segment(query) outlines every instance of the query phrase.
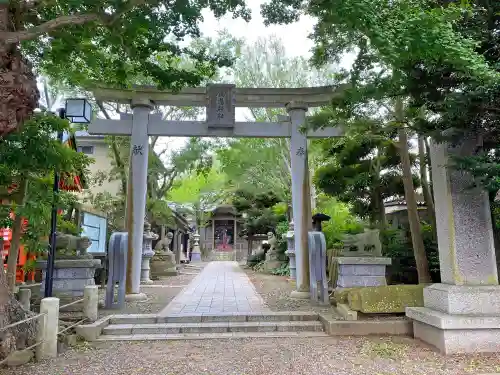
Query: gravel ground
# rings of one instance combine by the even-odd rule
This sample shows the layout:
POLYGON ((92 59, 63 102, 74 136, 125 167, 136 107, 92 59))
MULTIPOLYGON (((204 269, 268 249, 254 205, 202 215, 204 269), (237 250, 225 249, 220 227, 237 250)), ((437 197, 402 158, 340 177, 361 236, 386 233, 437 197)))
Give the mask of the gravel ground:
POLYGON ((272 311, 313 311, 329 313, 334 313, 334 310, 330 307, 322 307, 311 304, 310 300, 303 300, 290 298, 290 294, 294 289, 293 284, 289 282, 285 276, 280 276, 270 275, 254 271, 250 269, 245 269, 245 271, 266 304, 272 311))
POLYGON ((0 370, 3 375, 123 375, 145 374, 154 375, 353 375, 460 375, 500 372, 500 360, 497 355, 465 356, 451 356, 445 357, 408 338, 371 338, 329 337, 310 339, 309 338, 216 340, 162 342, 103 343, 95 346, 82 346, 67 351, 54 360, 31 364, 15 369, 0 370))

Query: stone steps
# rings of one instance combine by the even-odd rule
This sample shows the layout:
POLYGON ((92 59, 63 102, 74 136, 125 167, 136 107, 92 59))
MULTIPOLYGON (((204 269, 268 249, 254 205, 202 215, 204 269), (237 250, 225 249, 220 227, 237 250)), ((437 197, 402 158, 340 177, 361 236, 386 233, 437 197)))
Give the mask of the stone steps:
POLYGON ((323 325, 318 321, 300 321, 296 322, 222 322, 200 323, 168 323, 136 324, 113 324, 104 328, 103 335, 157 334, 201 333, 216 333, 239 332, 287 332, 310 331, 318 332, 323 331, 323 325))
POLYGON ((298 332, 237 332, 215 333, 203 333, 199 334, 195 333, 173 334, 144 334, 122 335, 104 335, 99 337, 96 341, 143 341, 174 340, 193 340, 216 339, 232 339, 255 338, 294 338, 317 337, 329 337, 325 332, 307 331, 300 331, 298 332))
POLYGON ((150 314, 111 315, 87 327, 94 330, 93 337, 99 341, 159 340, 167 340, 200 339, 258 337, 264 338, 269 337, 306 337, 327 336, 324 332, 324 326, 317 313, 311 312, 261 312, 257 313, 226 313, 216 314, 170 315, 166 316, 150 314))

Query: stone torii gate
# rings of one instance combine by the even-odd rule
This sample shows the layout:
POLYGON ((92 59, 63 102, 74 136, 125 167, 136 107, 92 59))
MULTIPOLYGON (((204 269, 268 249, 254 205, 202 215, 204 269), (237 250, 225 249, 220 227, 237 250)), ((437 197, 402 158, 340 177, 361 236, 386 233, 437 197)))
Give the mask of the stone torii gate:
POLYGON ((120 120, 96 119, 88 127, 89 134, 110 135, 131 135, 131 158, 127 200, 127 227, 129 234, 129 245, 127 279, 127 294, 129 299, 140 299, 144 297, 140 292, 140 277, 143 230, 146 200, 149 136, 230 137, 291 138, 292 209, 294 221, 295 247, 297 263, 296 290, 292 293, 292 297, 301 298, 309 298, 309 271, 308 232, 311 228, 310 188, 307 149, 307 138, 322 138, 340 136, 342 130, 335 128, 313 131, 305 131, 306 113, 309 107, 317 107, 330 104, 332 99, 340 90, 330 86, 305 88, 238 88, 234 85, 218 84, 200 88, 187 88, 175 93, 142 86, 124 90, 105 88, 96 88, 92 90, 97 101, 130 104, 134 114, 121 114, 120 120), (152 114, 153 105, 206 107, 206 121, 163 121, 159 115, 152 114), (235 107, 258 108, 286 108, 288 115, 281 118, 279 122, 235 122, 235 107))

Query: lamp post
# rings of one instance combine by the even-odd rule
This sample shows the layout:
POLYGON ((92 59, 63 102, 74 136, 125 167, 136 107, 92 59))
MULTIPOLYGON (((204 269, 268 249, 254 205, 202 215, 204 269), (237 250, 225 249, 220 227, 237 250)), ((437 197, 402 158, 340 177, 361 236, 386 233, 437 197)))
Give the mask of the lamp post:
MULTIPOLYGON (((49 249, 47 261, 47 266, 45 278, 45 286, 44 297, 52 297, 54 268, 56 251, 57 214, 57 206, 56 202, 59 191, 60 180, 60 176, 57 170, 54 173, 54 179, 53 190, 54 200, 52 205, 51 220, 51 228, 49 242, 49 249)), ((89 123, 91 119, 92 109, 90 103, 85 99, 66 99, 65 108, 61 108, 58 110, 58 114, 61 119, 67 119, 73 123, 89 123)), ((64 134, 61 130, 57 135, 57 139, 59 142, 63 141, 64 134)))

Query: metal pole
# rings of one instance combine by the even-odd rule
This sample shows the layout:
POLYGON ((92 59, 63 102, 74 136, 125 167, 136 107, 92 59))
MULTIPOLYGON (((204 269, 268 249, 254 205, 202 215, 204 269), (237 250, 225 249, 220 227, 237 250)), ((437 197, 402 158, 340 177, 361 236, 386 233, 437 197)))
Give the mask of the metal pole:
MULTIPOLYGON (((45 283, 45 288, 44 297, 52 297, 54 264, 56 252, 56 242, 57 220, 57 208, 56 201, 59 190, 59 183, 60 177, 57 169, 54 173, 53 196, 54 194, 53 200, 51 218, 51 229, 49 243, 49 251, 48 255, 46 272, 45 283)), ((61 108, 59 111, 59 117, 63 119, 65 118, 65 109, 61 108)), ((63 131, 59 132, 57 138, 60 143, 63 139, 63 131)))

